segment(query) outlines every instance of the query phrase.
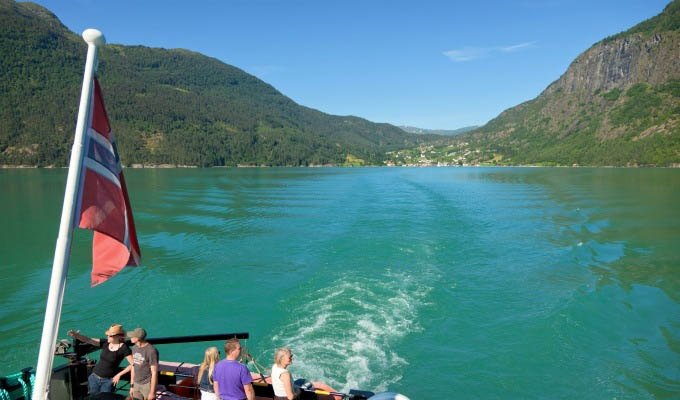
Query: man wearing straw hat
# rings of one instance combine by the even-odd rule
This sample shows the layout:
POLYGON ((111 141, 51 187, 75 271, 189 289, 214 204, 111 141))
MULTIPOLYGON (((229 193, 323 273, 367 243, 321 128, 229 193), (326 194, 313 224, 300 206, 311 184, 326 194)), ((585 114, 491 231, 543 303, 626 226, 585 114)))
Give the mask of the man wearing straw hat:
POLYGON ((158 352, 150 343, 146 342, 146 331, 142 328, 137 328, 128 334, 134 345, 132 349, 133 365, 131 376, 131 385, 130 394, 133 399, 144 400, 153 400, 156 396, 156 392, 158 365, 158 352))

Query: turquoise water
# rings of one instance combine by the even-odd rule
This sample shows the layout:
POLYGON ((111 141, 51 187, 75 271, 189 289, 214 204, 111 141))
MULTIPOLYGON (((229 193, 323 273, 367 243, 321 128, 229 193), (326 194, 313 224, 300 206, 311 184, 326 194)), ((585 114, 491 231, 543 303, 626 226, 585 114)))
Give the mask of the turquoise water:
MULTIPOLYGON (((151 337, 249 331, 248 347, 261 364, 270 365, 274 349, 285 344, 295 353, 292 375, 325 381, 337 389, 398 390, 414 399, 539 398, 680 398, 680 170, 650 169, 440 168, 125 170, 143 254, 143 268, 129 268, 103 285, 89 289, 91 232, 76 231, 59 337, 72 328, 97 337, 112 323, 146 327, 151 337)), ((35 364, 65 180, 65 170, 1 170, 3 225, 0 235, 0 352, 4 360, 0 375, 35 364)), ((159 346, 162 359, 198 362, 209 343, 159 346)))

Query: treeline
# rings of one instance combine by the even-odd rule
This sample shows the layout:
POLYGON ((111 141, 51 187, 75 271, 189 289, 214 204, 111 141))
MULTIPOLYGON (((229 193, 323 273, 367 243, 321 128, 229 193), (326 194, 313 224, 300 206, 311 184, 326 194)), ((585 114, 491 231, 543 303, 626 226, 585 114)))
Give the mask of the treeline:
POLYGON ((663 12, 656 16, 644 21, 625 31, 608 37, 602 40, 603 43, 607 43, 626 36, 637 33, 645 35, 650 35, 657 32, 676 31, 680 30, 680 1, 673 0, 664 8, 663 12))
POLYGON ((484 126, 470 133, 459 136, 457 140, 468 143, 470 148, 485 156, 477 161, 506 165, 536 164, 543 165, 564 165, 663 166, 680 165, 680 78, 676 61, 680 55, 680 0, 674 0, 658 15, 640 23, 626 31, 605 39, 578 58, 564 75, 535 99, 506 110, 484 126), (609 81, 602 81, 599 88, 582 84, 605 74, 602 68, 628 75, 610 77, 609 81), (618 53, 621 58, 607 56, 618 53), (653 35, 654 41, 645 40, 653 35))
MULTIPOLYGON (((98 73, 113 130, 116 135, 123 164, 168 164, 207 166, 233 166, 239 164, 279 165, 342 164, 350 158, 369 164, 380 164, 386 151, 414 146, 437 137, 409 134, 391 125, 373 123, 359 118, 333 116, 296 104, 269 85, 237 68, 194 52, 179 49, 171 50, 133 46, 108 45, 101 50, 98 73)), ((0 98, 0 164, 67 165, 74 131, 86 46, 80 37, 69 31, 49 11, 35 4, 0 0, 0 88, 3 94, 0 98)))
POLYGON ((621 166, 634 165, 667 166, 680 163, 680 79, 670 79, 667 83, 660 85, 636 84, 624 91, 618 88, 607 91, 597 90, 593 93, 578 93, 566 94, 559 90, 553 94, 542 96, 505 112, 482 128, 460 139, 469 142, 471 147, 482 149, 488 153, 488 161, 495 157, 498 163, 516 165, 528 164, 551 165, 604 165, 621 166))

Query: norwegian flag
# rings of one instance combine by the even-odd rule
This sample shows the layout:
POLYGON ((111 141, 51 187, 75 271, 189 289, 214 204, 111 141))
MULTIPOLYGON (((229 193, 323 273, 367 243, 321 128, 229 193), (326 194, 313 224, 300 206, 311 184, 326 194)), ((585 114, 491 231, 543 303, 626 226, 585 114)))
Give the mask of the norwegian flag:
POLYGON ((90 285, 95 286, 107 280, 126 266, 139 266, 141 257, 128 195, 114 135, 111 131, 98 80, 94 77, 94 86, 85 141, 83 151, 84 155, 76 208, 74 226, 94 231, 93 242, 93 266, 90 285))

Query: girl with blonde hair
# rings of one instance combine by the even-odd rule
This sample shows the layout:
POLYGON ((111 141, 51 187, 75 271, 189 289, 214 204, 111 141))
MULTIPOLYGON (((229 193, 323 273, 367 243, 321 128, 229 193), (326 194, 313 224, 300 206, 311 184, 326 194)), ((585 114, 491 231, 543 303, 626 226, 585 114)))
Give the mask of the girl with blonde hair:
POLYGON ((219 361, 219 357, 220 355, 217 347, 210 347, 205 350, 204 359, 199 368, 197 380, 199 383, 199 387, 201 394, 201 400, 216 400, 218 396, 214 393, 213 382, 213 373, 216 365, 219 361))
POLYGON ((279 348, 275 353, 274 362, 272 369, 271 378, 275 396, 275 400, 293 400, 295 397, 293 386, 293 381, 291 373, 285 369, 292 363, 293 355, 290 349, 283 347, 285 348, 279 348))

